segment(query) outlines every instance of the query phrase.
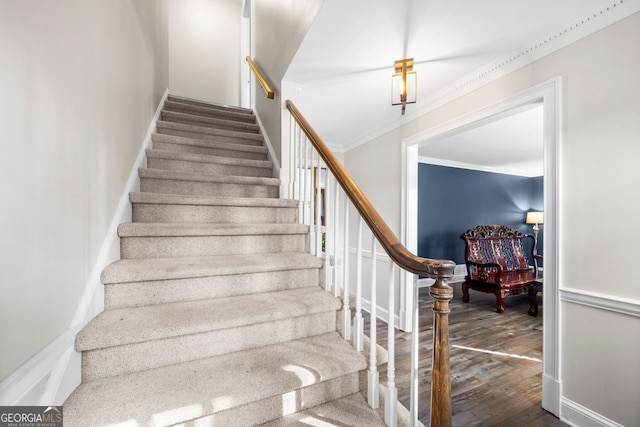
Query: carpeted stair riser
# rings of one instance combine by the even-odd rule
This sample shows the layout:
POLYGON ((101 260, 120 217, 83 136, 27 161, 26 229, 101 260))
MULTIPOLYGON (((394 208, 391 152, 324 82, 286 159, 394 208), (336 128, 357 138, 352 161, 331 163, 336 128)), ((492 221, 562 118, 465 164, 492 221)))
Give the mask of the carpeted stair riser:
MULTIPOLYGON (((163 158, 152 156, 147 156, 147 164, 148 168, 199 173, 238 176, 271 177, 272 173, 272 168, 229 164, 213 162, 183 160, 176 158, 163 158)), ((198 156, 196 155, 187 155, 190 156, 198 156)))
POLYGON ((319 270, 312 268, 305 269, 248 273, 231 275, 198 277, 105 284, 105 309, 112 309, 208 299, 223 298, 265 292, 270 292, 317 286, 319 278, 319 270))
POLYGON ((275 198, 279 197, 279 180, 275 179, 216 175, 187 173, 179 171, 170 171, 155 169, 139 169, 141 192, 201 196, 234 197, 275 198))
POLYGON ((244 350, 327 333, 335 330, 335 314, 341 303, 318 288, 301 288, 290 290, 188 302, 111 310, 103 312, 90 322, 76 338, 75 348, 83 353, 83 376, 85 380, 143 370, 244 350))
POLYGON ((167 101, 179 104, 183 106, 192 106, 222 111, 225 112, 231 112, 239 114, 243 114, 250 117, 254 117, 252 109, 235 106, 223 105, 213 103, 209 103, 196 100, 182 98, 171 95, 167 99, 167 101))
POLYGON ((331 311, 246 325, 233 328, 186 335, 138 343, 115 346, 82 352, 82 380, 87 381, 171 365, 255 348, 328 333, 335 331, 335 311, 331 311))
POLYGON ((207 182, 146 178, 141 178, 141 191, 157 193, 203 196, 238 197, 273 198, 278 197, 279 191, 279 187, 267 186, 260 186, 237 184, 214 184, 207 182))
POLYGON ((242 145, 230 143, 220 143, 176 136, 155 133, 152 134, 153 148, 161 150, 195 154, 242 159, 259 160, 263 161, 267 159, 267 149, 264 147, 248 145, 242 145))
POLYGON ((193 115, 186 113, 162 110, 161 115, 161 120, 163 121, 183 124, 187 125, 198 126, 242 132, 257 134, 260 132, 259 126, 257 124, 219 118, 205 117, 197 115, 193 115))
POLYGON ((298 222, 298 203, 292 200, 273 198, 257 198, 211 197, 168 194, 132 192, 129 197, 133 210, 133 221, 147 223, 151 222, 170 223, 176 222, 191 223, 227 223, 231 224, 248 223, 275 224, 292 223, 298 222))
POLYGON ((196 139, 214 142, 219 142, 253 146, 263 146, 263 138, 260 134, 214 129, 206 127, 179 124, 170 122, 157 121, 157 133, 196 139))
POLYGON ((215 108, 193 105, 167 100, 164 105, 164 111, 172 111, 205 117, 218 118, 228 120, 233 120, 248 123, 256 123, 256 118, 253 114, 249 114, 232 110, 227 110, 215 108))
POLYGON ((297 208, 281 208, 238 206, 207 206, 133 203, 133 222, 177 222, 210 223, 292 223, 296 222, 298 218, 297 208))
POLYGON ((110 377, 82 383, 65 403, 65 420, 71 425, 83 426, 128 423, 138 425, 218 425, 231 426, 257 425, 303 409, 356 393, 359 389, 359 371, 366 369, 366 359, 334 332, 327 334, 273 345, 120 376, 110 377), (95 414, 100 414, 100 420, 96 423, 95 414), (178 387, 181 393, 169 391, 178 387))
MULTIPOLYGON (((206 416, 184 423, 176 423, 175 426, 195 427, 206 426, 255 426, 279 419, 284 416, 301 411, 360 392, 357 382, 357 374, 354 373, 305 387, 277 396, 257 401, 253 401, 241 407, 236 406, 230 409, 206 416)), ((329 427, 334 424, 315 424, 329 427)), ((309 420, 313 423, 317 420, 309 420)), ((365 427, 374 427, 368 425, 365 427)))
POLYGON ((379 427, 386 427, 384 420, 384 416, 381 417, 377 412, 371 410, 365 397, 360 392, 355 394, 320 405, 273 421, 262 425, 261 427, 296 427, 312 425, 324 425, 328 427, 322 420, 332 420, 330 425, 341 426, 356 426, 379 427))
POLYGON ((282 252, 299 252, 308 251, 308 235, 275 235, 273 236, 183 236, 161 237, 150 236, 146 237, 127 237, 121 238, 121 258, 126 259, 155 258, 202 256, 237 254, 267 253, 282 252))

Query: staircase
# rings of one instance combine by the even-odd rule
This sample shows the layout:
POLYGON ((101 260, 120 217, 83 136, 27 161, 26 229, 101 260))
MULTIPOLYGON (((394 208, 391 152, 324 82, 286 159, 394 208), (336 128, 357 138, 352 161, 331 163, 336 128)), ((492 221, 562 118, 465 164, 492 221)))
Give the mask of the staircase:
POLYGON ((298 210, 296 201, 278 199, 280 181, 271 177, 273 169, 253 114, 248 110, 213 105, 170 97, 165 103, 151 149, 147 149, 147 167, 139 170, 141 192, 130 194, 134 222, 120 225, 121 259, 107 267, 102 274, 105 292, 105 309, 77 335, 75 346, 82 354, 82 382, 64 404, 65 426, 105 425, 144 426, 193 425, 201 426, 300 425, 385 425, 379 413, 370 409, 360 392, 360 375, 366 368, 365 355, 357 352, 335 330, 340 301, 319 287, 321 260, 309 254, 309 227, 297 224, 298 210))

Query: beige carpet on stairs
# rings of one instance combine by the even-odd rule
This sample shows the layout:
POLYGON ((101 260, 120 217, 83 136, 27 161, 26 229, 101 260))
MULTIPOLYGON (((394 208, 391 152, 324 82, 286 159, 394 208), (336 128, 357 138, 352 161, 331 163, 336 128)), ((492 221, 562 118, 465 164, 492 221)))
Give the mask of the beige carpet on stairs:
POLYGON ((169 97, 152 138, 153 148, 147 150, 147 167, 139 170, 142 191, 130 194, 133 222, 119 226, 122 259, 105 268, 101 278, 105 288, 105 309, 77 335, 75 346, 82 354, 82 383, 64 403, 65 426, 249 426, 253 425, 286 426, 303 425, 384 426, 380 413, 370 409, 361 393, 361 376, 367 365, 366 354, 359 353, 335 331, 340 302, 318 286, 322 261, 308 253, 309 228, 297 224, 297 202, 279 199, 279 182, 276 178, 252 111, 169 97))

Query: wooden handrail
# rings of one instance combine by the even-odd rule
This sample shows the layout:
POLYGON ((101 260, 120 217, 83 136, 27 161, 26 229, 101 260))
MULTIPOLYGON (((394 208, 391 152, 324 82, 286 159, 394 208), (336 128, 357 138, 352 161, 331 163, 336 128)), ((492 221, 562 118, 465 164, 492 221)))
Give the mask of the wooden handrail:
POLYGON ((436 260, 419 257, 411 253, 399 240, 369 201, 336 157, 291 101, 287 99, 286 106, 312 144, 333 174, 353 204, 370 228, 386 252, 394 262, 402 268, 410 272, 435 279, 450 279, 453 275, 455 263, 449 260, 436 260))
MULTIPOLYGON (((435 279, 435 283, 430 287, 430 294, 434 301, 432 370, 430 420, 430 427, 452 427, 451 391, 449 351, 449 333, 448 328, 449 302, 453 297, 453 291, 446 281, 453 277, 455 262, 448 260, 438 260, 419 257, 411 253, 398 239, 335 156, 291 101, 287 100, 286 105, 292 116, 332 173, 390 258, 400 267, 413 273, 435 279)), ((414 319, 414 334, 418 333, 417 320, 414 319)))
POLYGON ((249 66, 254 73, 256 77, 262 88, 266 94, 268 99, 274 99, 275 94, 273 90, 260 70, 252 59, 247 55, 246 60, 249 66))

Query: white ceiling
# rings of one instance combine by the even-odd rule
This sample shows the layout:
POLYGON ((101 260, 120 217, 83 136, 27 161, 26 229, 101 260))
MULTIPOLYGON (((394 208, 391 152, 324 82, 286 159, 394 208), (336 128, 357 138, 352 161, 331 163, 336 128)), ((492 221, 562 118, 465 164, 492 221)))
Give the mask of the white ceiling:
POLYGON ((543 175, 543 107, 541 103, 536 103, 523 106, 500 115, 496 120, 460 133, 426 143, 419 148, 419 154, 421 162, 471 169, 533 177, 543 175))
MULTIPOLYGON (((583 37, 634 12, 626 0, 486 0, 482 1, 462 0, 325 0, 283 80, 300 85, 300 90, 294 102, 326 142, 337 149, 350 149, 369 139, 418 116, 455 96, 475 88, 583 37), (418 75, 418 102, 407 106, 407 115, 401 116, 401 107, 390 105, 391 77, 394 59, 415 58, 415 69, 418 75)), ((421 155, 448 157, 444 144, 436 144, 421 155)), ((498 141, 496 128, 490 128, 457 138, 459 142, 477 136, 482 132, 490 132, 493 140, 498 141)), ((541 155, 541 147, 525 149, 532 155, 541 155)), ((485 148, 484 153, 498 147, 496 142, 485 148)), ((486 162, 496 161, 496 155, 486 155, 486 162)), ((522 116, 523 120, 536 114, 531 112, 522 116)))

